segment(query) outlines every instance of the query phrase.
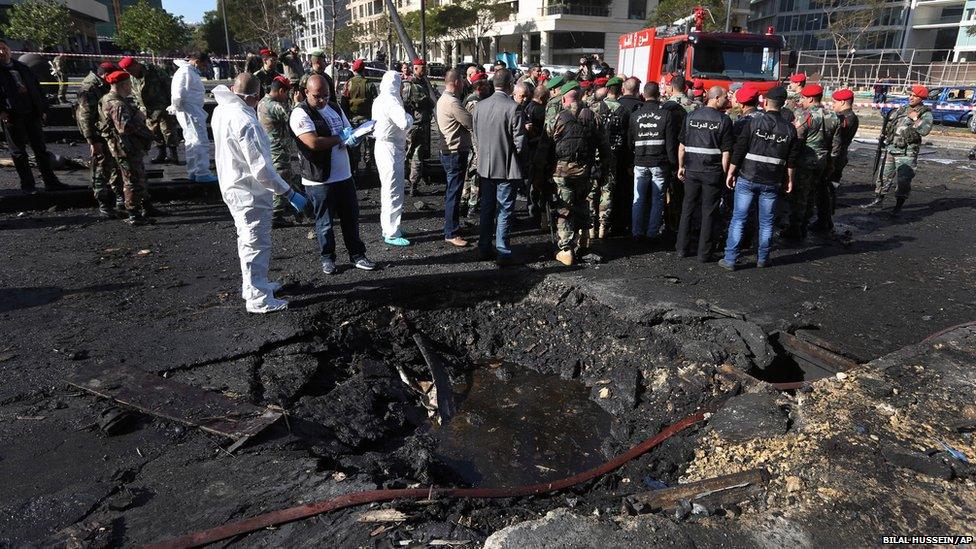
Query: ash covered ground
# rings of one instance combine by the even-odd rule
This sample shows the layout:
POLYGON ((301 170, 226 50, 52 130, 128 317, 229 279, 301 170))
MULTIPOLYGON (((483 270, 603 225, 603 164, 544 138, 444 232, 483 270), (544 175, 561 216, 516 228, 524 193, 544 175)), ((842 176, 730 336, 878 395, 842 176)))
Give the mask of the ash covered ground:
MULTIPOLYGON (((551 496, 497 500, 403 501, 330 513, 231 540, 247 546, 386 547, 449 541, 494 547, 701 545, 878 544, 882 534, 971 534, 976 501, 973 472, 941 444, 976 459, 973 437, 976 343, 971 329, 959 329, 924 344, 925 336, 976 318, 976 184, 964 150, 925 150, 911 200, 898 220, 855 208, 870 199, 871 144, 855 144, 854 160, 839 195, 838 237, 774 251, 774 268, 729 272, 618 238, 597 245, 605 263, 568 269, 557 266, 548 237, 522 220, 513 242, 527 264, 504 270, 442 243, 442 186, 432 186, 406 203, 405 228, 417 245, 401 250, 381 245, 378 223, 379 190, 369 181, 360 192, 364 241, 382 270, 369 274, 344 266, 336 277, 322 276, 307 226, 276 229, 272 276, 283 283, 292 308, 281 314, 251 317, 242 308, 233 224, 222 203, 199 201, 161 204, 173 214, 146 228, 99 220, 87 209, 0 214, 0 245, 7 261, 0 275, 0 376, 0 479, 0 545, 66 543, 84 546, 128 546, 149 543, 286 507, 367 489, 478 484, 444 459, 425 410, 396 368, 419 380, 428 374, 412 335, 426 336, 459 387, 484 369, 500 401, 529 385, 524 371, 558 380, 591 406, 578 429, 592 431, 599 463, 622 452, 685 416, 707 406, 715 415, 613 473, 551 496), (98 427, 103 412, 115 405, 65 384, 72 373, 95 366, 135 368, 258 405, 282 407, 288 416, 230 455, 227 440, 172 421, 136 413, 112 436, 98 427), (774 475, 760 495, 728 508, 636 514, 620 510, 623 496, 763 466, 774 475), (767 336, 775 330, 813 332, 861 364, 857 368, 799 391, 777 392, 747 376, 773 367, 778 353, 767 336), (399 522, 361 522, 364 511, 393 508, 407 516, 399 522)), ((553 481, 581 470, 544 454, 494 468, 489 462, 514 460, 486 427, 480 464, 491 485, 520 465, 536 470, 521 480, 553 481)), ((455 418, 476 434, 494 413, 485 408, 455 418)), ((551 407, 567 405, 555 391, 538 394, 551 407)), ((0 174, 11 185, 12 169, 0 174)))

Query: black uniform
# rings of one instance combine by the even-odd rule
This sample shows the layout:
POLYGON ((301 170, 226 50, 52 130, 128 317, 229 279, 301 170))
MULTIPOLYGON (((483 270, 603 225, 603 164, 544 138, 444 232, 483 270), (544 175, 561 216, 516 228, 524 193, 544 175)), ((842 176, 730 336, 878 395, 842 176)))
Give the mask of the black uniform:
POLYGON ((784 118, 780 112, 759 112, 751 118, 736 140, 732 152, 730 163, 738 167, 738 177, 745 179, 757 184, 779 186, 786 180, 786 169, 793 165, 800 150, 795 127, 784 118))
MULTIPOLYGON (((677 178, 677 163, 669 165, 668 182, 666 190, 665 209, 664 219, 666 227, 676 234, 680 222, 684 192, 684 186, 677 178)), ((680 131, 683 127, 688 113, 680 103, 670 99, 662 103, 662 108, 668 110, 672 115, 676 131, 680 131)))
POLYGON ((663 167, 670 171, 677 165, 678 134, 680 130, 677 118, 672 110, 666 108, 658 101, 651 100, 644 103, 642 107, 632 114, 630 121, 629 141, 634 153, 634 165, 642 167, 663 167))
POLYGON ((692 217, 700 212, 701 225, 698 243, 698 257, 700 261, 708 261, 714 244, 714 227, 725 178, 725 173, 722 161, 723 153, 731 151, 733 143, 732 132, 732 123, 729 117, 715 109, 706 106, 689 113, 679 135, 679 141, 685 148, 684 163, 685 173, 683 202, 676 249, 681 256, 688 253, 692 217))
POLYGON ((8 147, 23 190, 32 193, 37 185, 30 166, 26 147, 28 143, 33 150, 37 164, 46 188, 56 189, 65 187, 58 179, 53 170, 43 135, 42 119, 49 108, 37 78, 27 65, 17 60, 11 60, 11 64, 7 66, 0 65, 0 112, 9 115, 9 122, 3 124, 3 132, 6 138, 8 147))

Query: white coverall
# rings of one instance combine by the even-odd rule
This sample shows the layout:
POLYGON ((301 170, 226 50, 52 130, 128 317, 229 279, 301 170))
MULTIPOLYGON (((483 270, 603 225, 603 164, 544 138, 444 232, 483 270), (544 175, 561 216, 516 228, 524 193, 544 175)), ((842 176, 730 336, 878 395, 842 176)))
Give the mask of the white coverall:
POLYGON ((198 177, 212 176, 209 166, 210 159, 209 144, 207 133, 207 114, 204 109, 205 91, 198 69, 184 60, 178 60, 173 61, 179 67, 172 79, 171 88, 171 105, 175 110, 175 115, 183 131, 186 150, 186 161, 187 173, 191 180, 198 177))
POLYGON ((243 281, 242 293, 248 312, 263 312, 282 302, 273 297, 274 286, 268 279, 271 245, 273 195, 287 193, 291 188, 274 170, 271 158, 269 137, 257 118, 256 111, 223 84, 212 90, 218 104, 213 114, 212 126, 215 140, 216 171, 222 196, 235 222, 238 238, 238 247, 243 281))
POLYGON ((404 203, 405 160, 407 131, 413 124, 413 117, 404 110, 401 94, 402 75, 395 71, 388 71, 383 75, 378 91, 378 95, 373 103, 371 117, 375 122, 373 133, 375 141, 374 156, 381 185, 381 210, 380 221, 384 238, 402 237, 400 226, 404 203))

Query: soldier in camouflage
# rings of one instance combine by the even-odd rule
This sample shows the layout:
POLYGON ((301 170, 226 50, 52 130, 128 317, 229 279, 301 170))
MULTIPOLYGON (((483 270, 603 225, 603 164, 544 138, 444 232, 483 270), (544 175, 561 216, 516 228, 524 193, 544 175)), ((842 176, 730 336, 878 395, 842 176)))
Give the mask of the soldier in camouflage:
POLYGON ((330 93, 330 97, 336 98, 336 90, 334 81, 331 75, 326 72, 327 63, 326 58, 326 54, 322 49, 317 49, 309 52, 309 57, 310 69, 302 77, 299 82, 298 91, 299 95, 297 102, 305 101, 305 91, 307 84, 309 78, 314 75, 322 76, 325 80, 330 93))
POLYGON ((107 75, 106 80, 111 86, 110 91, 99 100, 99 129, 120 171, 123 183, 124 204, 129 215, 125 221, 131 225, 141 225, 148 222, 147 216, 155 212, 149 205, 144 158, 153 141, 153 136, 146 124, 146 117, 136 106, 131 97, 132 90, 129 74, 120 70, 107 75))
POLYGON ((267 94, 273 81, 280 73, 277 71, 278 59, 276 52, 266 48, 260 50, 260 54, 262 62, 262 68, 252 74, 259 79, 261 86, 261 95, 267 94))
MULTIPOLYGON (((461 214, 476 220, 479 209, 479 196, 480 192, 479 177, 477 173, 477 149, 473 147, 463 186, 461 197, 461 214)), ((469 82, 473 87, 472 92, 463 99, 462 104, 467 111, 473 114, 475 107, 479 101, 491 95, 493 89, 487 78, 486 74, 477 70, 468 77, 469 82)))
MULTIPOLYGON (((304 194, 304 188, 298 175, 292 170, 293 140, 289 125, 290 113, 288 106, 290 101, 289 94, 292 88, 289 79, 279 74, 272 82, 266 95, 262 98, 257 107, 257 117, 268 135, 271 148, 271 157, 275 170, 281 177, 296 192, 304 194)), ((284 195, 275 194, 273 200, 273 208, 272 227, 292 226, 292 222, 286 217, 289 212, 294 213, 296 221, 302 222, 303 216, 291 207, 284 195)))
POLYGON ((152 133, 157 146, 157 154, 149 163, 156 164, 171 162, 178 165, 177 147, 179 140, 178 123, 175 117, 167 112, 167 108, 170 104, 171 77, 162 69, 154 64, 145 65, 129 56, 120 59, 119 67, 129 74, 132 87, 132 97, 138 107, 146 116, 146 123, 152 133))
POLYGON ((600 139, 604 141, 598 155, 600 168, 599 177, 595 179, 589 195, 590 212, 594 225, 590 230, 590 238, 604 239, 609 235, 614 191, 618 181, 626 179, 625 175, 621 174, 621 159, 626 143, 631 112, 620 104, 620 87, 611 85, 607 89, 607 97, 592 107, 597 119, 600 139))
POLYGON ((66 72, 67 58, 62 54, 57 54, 50 63, 52 75, 58 83, 57 99, 59 103, 67 103, 66 90, 67 92, 67 83, 66 72))
POLYGON ((787 100, 785 106, 792 111, 796 111, 799 107, 800 101, 802 97, 801 94, 802 89, 806 86, 807 77, 805 73, 798 73, 790 76, 787 92, 787 100))
POLYGON ((432 96, 432 87, 426 76, 426 61, 418 58, 413 61, 412 75, 409 79, 404 81, 402 94, 404 106, 407 112, 413 116, 414 123, 408 133, 408 140, 406 154, 408 165, 408 178, 409 182, 407 194, 412 196, 418 187, 421 178, 426 179, 423 160, 430 156, 430 130, 434 106, 434 100, 432 96))
POLYGON ((546 80, 545 87, 550 91, 550 98, 546 104, 545 113, 545 133, 551 137, 557 116, 563 108, 562 103, 562 87, 566 82, 562 76, 557 76, 546 80))
POLYGON ((932 109, 922 102, 928 97, 928 90, 925 86, 917 85, 912 87, 908 103, 889 113, 884 138, 886 152, 881 175, 876 185, 874 201, 864 207, 869 208, 880 208, 883 204, 885 196, 895 187, 896 204, 891 212, 896 216, 901 210, 911 191, 911 182, 915 175, 919 150, 923 137, 930 133, 933 123, 932 109))
POLYGON ((827 182, 826 174, 832 169, 831 158, 836 156, 834 149, 840 147, 840 141, 834 139, 840 121, 833 112, 824 109, 822 104, 823 88, 816 84, 809 84, 802 89, 800 104, 803 110, 799 113, 794 122, 800 151, 797 158, 793 190, 787 195, 790 206, 789 228, 781 235, 788 239, 799 240, 806 238, 809 222, 813 214, 818 186, 827 182))
POLYGON ((592 111, 582 104, 576 82, 569 82, 562 86, 562 100, 565 108, 557 115, 552 134, 555 165, 554 180, 556 191, 556 230, 558 238, 556 260, 566 266, 573 265, 578 251, 587 246, 589 223, 589 210, 586 202, 590 189, 590 174, 595 162, 596 153, 599 148, 602 158, 608 158, 605 139, 600 138, 596 118, 592 111))
POLYGON ((100 99, 109 92, 110 87, 104 78, 110 73, 118 70, 114 64, 106 62, 99 65, 96 71, 88 74, 83 81, 77 93, 77 99, 74 109, 75 118, 83 137, 89 145, 91 154, 90 166, 92 189, 99 206, 99 214, 106 218, 117 218, 116 208, 124 208, 122 181, 117 167, 98 128, 100 99))
MULTIPOLYGON (((365 64, 363 59, 356 59, 351 66, 351 76, 346 80, 340 93, 340 104, 354 128, 370 120, 373 100, 378 96, 376 86, 368 81, 364 74, 365 64)), ((349 153, 350 161, 354 177, 359 168, 361 157, 363 157, 367 166, 371 164, 370 154, 373 145, 368 141, 356 147, 351 147, 347 149, 349 153)))
POLYGON ((697 109, 699 105, 688 96, 687 91, 687 83, 685 78, 681 75, 674 75, 669 82, 669 95, 668 100, 678 105, 684 109, 685 113, 689 113, 697 109))

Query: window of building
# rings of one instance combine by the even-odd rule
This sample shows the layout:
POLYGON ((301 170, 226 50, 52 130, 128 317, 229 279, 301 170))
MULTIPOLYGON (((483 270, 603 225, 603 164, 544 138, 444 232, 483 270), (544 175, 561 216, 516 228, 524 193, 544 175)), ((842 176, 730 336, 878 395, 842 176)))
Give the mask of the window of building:
POLYGON ((647 18, 646 9, 646 0, 628 0, 628 19, 635 19, 642 20, 647 18))

